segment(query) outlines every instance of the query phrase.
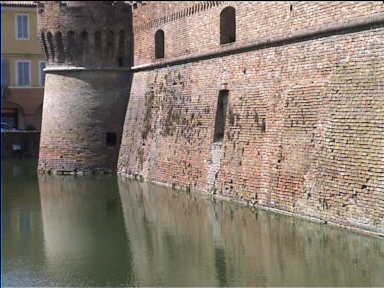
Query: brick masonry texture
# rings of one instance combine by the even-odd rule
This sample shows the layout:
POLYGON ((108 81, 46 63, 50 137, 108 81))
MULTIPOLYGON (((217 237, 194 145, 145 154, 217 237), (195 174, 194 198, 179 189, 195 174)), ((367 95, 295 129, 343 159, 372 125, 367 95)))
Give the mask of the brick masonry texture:
MULTIPOLYGON (((214 2, 199 11, 181 4, 163 2, 148 4, 133 10, 134 44, 134 73, 117 170, 124 175, 140 175, 151 181, 166 183, 173 186, 210 192, 250 203, 313 217, 384 234, 384 28, 379 25, 320 36, 295 42, 198 60, 188 61, 188 57, 211 51, 235 47, 270 37, 289 36, 298 31, 317 31, 336 24, 350 23, 363 17, 383 15, 384 5, 380 2, 214 2), (213 139, 216 110, 219 90, 229 90, 229 99, 223 143, 221 147, 213 139), (227 5, 236 8, 236 43, 220 45, 220 13, 227 5), (161 28, 165 35, 165 59, 154 59, 154 33, 161 28), (150 64, 169 61, 182 56, 186 57, 183 63, 151 68, 150 64), (177 20, 171 14, 186 10, 177 20)), ((190 7, 203 4, 188 2, 190 7)))
POLYGON ((131 73, 124 70, 128 67, 131 60, 127 55, 131 54, 129 45, 131 26, 126 24, 131 17, 131 7, 127 5, 105 1, 97 2, 77 1, 65 3, 57 2, 44 2, 38 5, 40 38, 43 49, 48 60, 46 75, 40 148, 38 169, 42 172, 55 173, 76 173, 113 172, 116 168, 119 148, 126 109, 128 101, 131 73), (115 137, 109 144, 107 134, 115 133, 115 137))
POLYGON ((194 189, 261 206, 384 234, 384 6, 383 2, 233 2, 211 1, 175 2, 162 1, 143 3, 131 10, 122 4, 107 2, 89 4, 80 1, 39 5, 39 11, 42 46, 50 60, 46 83, 39 167, 43 170, 72 170, 116 169, 118 146, 110 153, 105 146, 104 134, 115 126, 120 143, 119 129, 124 121, 119 118, 126 111, 117 166, 118 173, 127 176, 139 176, 149 180, 187 189, 194 189), (228 5, 236 10, 236 42, 220 45, 220 14, 228 5), (224 137, 221 142, 213 141, 219 93, 228 90, 224 137), (155 59, 155 33, 161 29, 164 33, 165 58, 155 59))
POLYGON ((121 138, 122 129, 127 102, 127 95, 126 84, 129 78, 129 73, 125 74, 119 71, 77 71, 65 71, 61 72, 48 73, 46 78, 45 95, 43 110, 42 132, 40 145, 39 166, 40 171, 75 171, 88 172, 100 170, 104 171, 115 170, 121 138), (106 135, 109 131, 117 134, 117 146, 106 146, 106 135))

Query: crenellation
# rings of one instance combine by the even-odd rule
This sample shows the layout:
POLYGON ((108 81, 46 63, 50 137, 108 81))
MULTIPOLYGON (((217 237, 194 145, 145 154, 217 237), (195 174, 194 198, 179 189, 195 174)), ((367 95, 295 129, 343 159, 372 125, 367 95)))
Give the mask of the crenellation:
MULTIPOLYGON (((44 42, 45 35, 62 35, 61 39, 54 36, 53 40, 48 42, 48 51, 56 51, 56 58, 51 56, 50 66, 55 65, 68 65, 84 67, 119 67, 120 63, 117 56, 118 46, 114 44, 119 41, 120 30, 128 34, 130 29, 130 20, 132 13, 130 5, 122 3, 116 3, 108 1, 68 1, 68 3, 64 3, 57 1, 41 1, 39 8, 39 27, 41 34, 42 47, 45 49, 44 42), (96 36, 100 32, 101 46, 103 46, 100 54, 96 50, 100 47, 95 47, 93 40, 96 36), (64 55, 58 52, 64 50, 64 55)), ((124 35, 125 40, 129 38, 129 35, 124 35)), ((128 53, 122 57, 129 57, 128 53)))

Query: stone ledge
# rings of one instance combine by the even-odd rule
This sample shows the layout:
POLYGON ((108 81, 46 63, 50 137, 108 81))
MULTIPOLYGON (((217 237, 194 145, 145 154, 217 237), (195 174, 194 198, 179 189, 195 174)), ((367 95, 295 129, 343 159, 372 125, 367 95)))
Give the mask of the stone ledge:
POLYGON ((112 174, 115 172, 110 169, 101 169, 81 170, 64 170, 44 169, 38 169, 38 173, 40 174, 57 175, 77 175, 81 176, 88 175, 95 175, 108 174, 112 174))
POLYGON ((68 66, 48 66, 48 67, 44 69, 44 72, 66 71, 115 71, 122 72, 120 71, 129 72, 133 71, 128 67, 114 68, 106 68, 88 67, 68 66))

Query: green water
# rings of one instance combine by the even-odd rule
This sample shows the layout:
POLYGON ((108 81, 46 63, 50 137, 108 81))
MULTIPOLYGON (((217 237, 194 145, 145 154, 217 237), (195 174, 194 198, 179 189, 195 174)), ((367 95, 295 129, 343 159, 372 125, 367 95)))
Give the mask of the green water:
POLYGON ((172 191, 166 188, 113 176, 36 176, 35 163, 26 161, 8 161, 4 172, 2 218, 3 228, 2 239, 3 259, 2 284, 6 286, 207 286, 384 286, 384 239, 370 237, 328 226, 262 211, 256 211, 234 204, 206 199, 200 195, 172 191))

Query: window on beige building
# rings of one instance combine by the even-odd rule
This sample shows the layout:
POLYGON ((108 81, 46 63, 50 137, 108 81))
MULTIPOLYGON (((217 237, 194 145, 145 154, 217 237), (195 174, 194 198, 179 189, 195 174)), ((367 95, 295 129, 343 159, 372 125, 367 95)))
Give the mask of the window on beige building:
POLYGON ((16 39, 19 40, 29 40, 30 29, 29 20, 29 15, 27 14, 17 14, 16 17, 16 39))
POLYGON ((31 61, 27 60, 18 60, 20 61, 16 61, 16 76, 17 86, 22 87, 30 87, 31 83, 31 61))

